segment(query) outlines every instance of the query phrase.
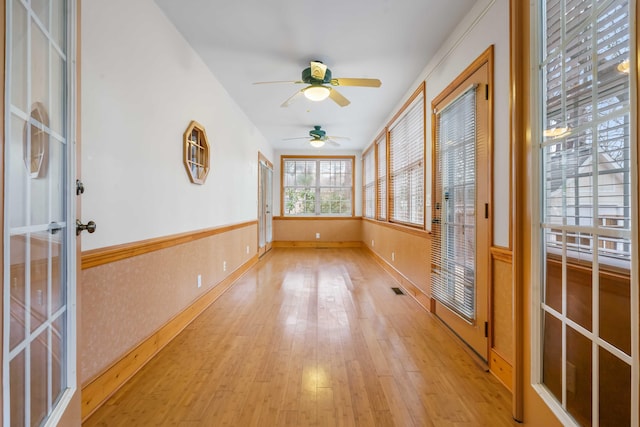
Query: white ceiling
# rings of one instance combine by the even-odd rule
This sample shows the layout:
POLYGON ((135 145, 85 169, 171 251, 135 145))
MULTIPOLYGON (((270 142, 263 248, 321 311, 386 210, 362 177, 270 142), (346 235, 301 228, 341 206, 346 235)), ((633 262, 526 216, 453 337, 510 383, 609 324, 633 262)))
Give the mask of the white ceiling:
POLYGON ((284 138, 305 137, 314 125, 321 125, 328 135, 350 137, 349 141, 340 140, 342 150, 360 150, 369 145, 419 76, 431 57, 477 0, 326 0, 319 2, 304 0, 156 0, 156 2, 202 58, 233 98, 276 150, 312 149, 306 140, 283 141, 284 138), (322 61, 331 69, 334 78, 379 78, 382 82, 381 88, 343 87, 336 88, 352 102, 347 107, 340 107, 329 99, 315 103, 302 97, 286 109, 280 106, 285 100, 306 85, 286 84, 252 85, 262 81, 300 80, 302 71, 312 59, 322 61))

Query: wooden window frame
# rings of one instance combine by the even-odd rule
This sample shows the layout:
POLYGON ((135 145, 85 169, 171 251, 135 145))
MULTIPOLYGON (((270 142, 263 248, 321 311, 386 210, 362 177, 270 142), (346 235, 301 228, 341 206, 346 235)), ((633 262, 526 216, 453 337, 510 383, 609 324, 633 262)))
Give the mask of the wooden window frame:
MULTIPOLYGON (((426 173, 426 85, 423 81, 398 112, 394 116, 390 121, 387 127, 387 190, 388 212, 388 221, 394 223, 409 227, 421 229, 425 230, 425 220, 426 173), (423 123, 422 135, 423 142, 422 153, 422 223, 418 224, 393 218, 396 210, 393 185, 394 172, 391 166, 394 154, 391 142, 391 135, 393 128, 404 115, 407 110, 420 95, 423 99, 422 112, 422 125, 423 123)), ((415 169, 410 167, 407 169, 415 169)))
POLYGON ((362 214, 363 218, 374 219, 377 217, 378 207, 377 189, 378 183, 377 160, 377 147, 374 144, 363 152, 362 159, 362 174, 363 178, 362 183, 362 214), (373 211, 371 215, 367 215, 367 187, 373 187, 373 211), (366 180, 367 169, 366 162, 368 156, 373 156, 373 177, 372 181, 368 182, 366 180))
MULTIPOLYGON (((328 155, 324 156, 302 155, 282 155, 280 167, 280 210, 282 217, 293 218, 351 218, 355 217, 355 167, 356 165, 355 156, 351 155, 328 155), (350 214, 322 214, 317 210, 315 214, 287 214, 284 209, 285 189, 284 180, 285 172, 284 163, 290 160, 317 161, 315 162, 334 160, 349 160, 351 163, 351 198, 350 202, 351 206, 351 210, 350 214)), ((315 186, 318 192, 320 187, 318 181, 315 186)))
MULTIPOLYGON (((423 81, 401 107, 369 146, 364 151, 375 150, 375 174, 376 178, 375 187, 375 195, 376 213, 375 218, 362 217, 367 220, 379 222, 401 229, 408 230, 412 230, 429 234, 426 225, 426 166, 427 156, 426 149, 427 145, 426 134, 426 85, 423 81), (423 203, 422 204, 422 224, 418 224, 396 220, 392 219, 393 209, 393 192, 391 186, 391 177, 390 162, 392 151, 390 144, 390 130, 397 121, 402 118, 406 111, 419 96, 423 96, 423 109, 422 113, 423 127, 422 190, 423 203), (379 143, 384 137, 385 157, 385 163, 384 167, 386 175, 380 178, 379 169, 379 161, 380 157, 379 148, 379 143), (386 192, 385 197, 385 207, 384 217, 382 217, 380 198, 380 193, 381 179, 384 180, 386 192)), ((363 210, 364 208, 364 183, 363 185, 363 210)), ((364 182, 364 171, 362 175, 364 182)))
POLYGON ((192 183, 201 185, 204 184, 208 175, 210 166, 210 151, 208 139, 204 127, 196 121, 191 121, 183 135, 183 162, 189 178, 192 183))

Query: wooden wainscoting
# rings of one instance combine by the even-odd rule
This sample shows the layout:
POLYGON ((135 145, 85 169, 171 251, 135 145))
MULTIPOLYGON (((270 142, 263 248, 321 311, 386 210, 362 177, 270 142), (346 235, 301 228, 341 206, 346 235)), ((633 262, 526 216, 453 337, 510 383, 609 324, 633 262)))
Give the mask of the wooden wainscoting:
POLYGON ((513 319, 512 300, 513 296, 512 265, 512 251, 507 248, 493 246, 491 250, 491 258, 492 278, 493 282, 491 299, 492 315, 491 321, 492 329, 490 345, 489 370, 512 392, 513 359, 513 319))
POLYGON ((273 247, 329 248, 362 247, 361 217, 286 217, 280 216, 273 218, 273 247))
POLYGON ((380 265, 396 279, 407 292, 421 305, 430 312, 431 308, 429 269, 431 253, 431 237, 428 232, 409 227, 364 219, 362 223, 362 231, 363 245, 380 265))
POLYGON ((82 418, 86 419, 92 413, 217 298, 232 286, 236 280, 257 262, 256 222, 252 221, 244 224, 199 231, 97 250, 82 255, 92 261, 82 265, 93 265, 82 271, 79 289, 82 301, 82 323, 79 329, 79 375, 82 386, 82 418))

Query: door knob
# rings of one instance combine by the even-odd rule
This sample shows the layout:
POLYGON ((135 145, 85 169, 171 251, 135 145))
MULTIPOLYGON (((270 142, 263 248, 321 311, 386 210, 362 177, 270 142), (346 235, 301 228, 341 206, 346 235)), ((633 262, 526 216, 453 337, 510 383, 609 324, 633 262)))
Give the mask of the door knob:
POLYGON ((80 220, 78 218, 76 221, 76 235, 80 235, 81 232, 85 230, 89 232, 90 233, 94 233, 97 227, 95 222, 94 221, 90 221, 86 224, 82 224, 80 220))

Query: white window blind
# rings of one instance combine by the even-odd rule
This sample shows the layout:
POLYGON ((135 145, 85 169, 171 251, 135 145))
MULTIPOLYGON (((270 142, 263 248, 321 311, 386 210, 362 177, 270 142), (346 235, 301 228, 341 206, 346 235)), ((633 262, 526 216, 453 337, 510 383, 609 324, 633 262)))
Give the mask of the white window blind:
POLYGON ((540 314, 543 320, 540 329, 541 349, 534 349, 542 358, 540 381, 555 397, 567 414, 582 425, 638 425, 637 405, 640 386, 630 378, 637 378, 639 355, 632 345, 632 337, 638 337, 638 315, 637 278, 631 267, 632 258, 638 256, 637 230, 632 230, 632 206, 637 205, 637 182, 633 184, 632 165, 636 164, 631 147, 638 143, 631 130, 629 57, 631 53, 629 1, 625 0, 592 1, 540 0, 542 17, 539 38, 542 49, 538 64, 540 72, 540 99, 541 217, 540 226, 542 253, 540 268, 544 284, 540 297, 540 314), (572 378, 584 378, 582 382, 572 383, 572 378))
POLYGON ((439 194, 435 217, 440 227, 440 241, 433 253, 432 288, 433 297, 456 312, 464 318, 472 322, 475 318, 475 277, 476 199, 475 195, 476 183, 476 91, 474 85, 436 115, 436 151, 437 155, 435 172, 436 188, 439 194))
POLYGON ((378 173, 377 186, 377 196, 378 206, 377 218, 381 220, 387 220, 387 143, 386 132, 381 135, 375 143, 377 152, 377 169, 378 173))
POLYGON ((391 205, 390 213, 391 221, 424 227, 424 92, 421 92, 407 108, 405 114, 396 121, 390 129, 389 156, 389 164, 390 168, 389 185, 391 205))
POLYGON ((375 146, 372 146, 363 156, 363 167, 364 183, 363 187, 364 201, 364 216, 367 218, 375 218, 375 201, 376 180, 375 175, 376 171, 375 166, 375 146))
POLYGON ((308 215, 344 216, 352 215, 353 185, 353 158, 342 159, 334 158, 299 159, 283 157, 282 179, 283 185, 283 211, 285 216, 308 215))

